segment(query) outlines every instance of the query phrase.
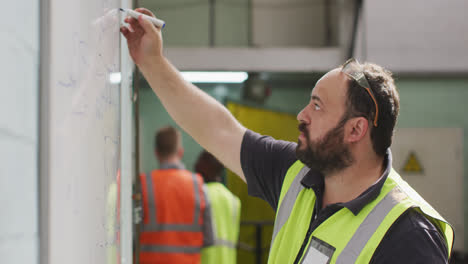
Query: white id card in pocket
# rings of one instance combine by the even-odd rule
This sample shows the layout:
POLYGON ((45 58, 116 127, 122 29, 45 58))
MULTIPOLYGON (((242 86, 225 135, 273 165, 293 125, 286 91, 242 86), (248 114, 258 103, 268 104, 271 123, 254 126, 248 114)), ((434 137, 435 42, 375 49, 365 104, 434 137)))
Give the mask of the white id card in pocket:
POLYGON ((301 263, 304 264, 325 264, 329 263, 332 256, 335 250, 335 248, 334 247, 319 239, 315 237, 312 237, 311 241, 307 250, 301 263))

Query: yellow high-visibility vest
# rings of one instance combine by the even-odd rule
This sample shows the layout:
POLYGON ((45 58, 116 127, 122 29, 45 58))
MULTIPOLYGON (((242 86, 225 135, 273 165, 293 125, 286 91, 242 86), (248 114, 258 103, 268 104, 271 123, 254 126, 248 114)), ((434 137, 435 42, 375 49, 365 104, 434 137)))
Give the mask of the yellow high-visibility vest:
MULTIPOLYGON (((299 263, 369 263, 377 247, 393 223, 407 210, 411 208, 416 208, 436 226, 446 241, 449 257, 452 249, 454 238, 453 229, 442 216, 438 213, 392 169, 391 170, 378 197, 369 203, 355 216, 348 208, 342 208, 322 223, 313 231, 301 256, 299 263)), ((297 160, 289 169, 285 177, 280 196, 273 234, 272 243, 268 263, 274 264, 290 263, 294 262, 306 236, 310 223, 316 200, 314 191, 308 188, 304 188, 300 182, 310 169, 297 160)))
POLYGON ((214 240, 214 245, 202 249, 201 262, 204 264, 216 264, 220 263, 227 264, 236 264, 236 247, 239 235, 240 215, 241 204, 239 198, 232 194, 223 184, 217 182, 205 183, 207 199, 211 206, 211 210, 214 240))

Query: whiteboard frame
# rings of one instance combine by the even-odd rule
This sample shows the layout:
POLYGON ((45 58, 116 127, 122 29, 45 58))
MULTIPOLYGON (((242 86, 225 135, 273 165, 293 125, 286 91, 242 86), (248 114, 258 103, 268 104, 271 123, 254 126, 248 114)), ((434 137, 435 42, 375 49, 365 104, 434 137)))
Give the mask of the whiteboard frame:
POLYGON ((49 17, 50 13, 50 0, 39 0, 39 48, 39 112, 38 116, 39 120, 38 125, 39 140, 38 153, 38 176, 39 188, 38 192, 39 200, 38 204, 39 210, 39 250, 38 254, 39 258, 39 263, 44 264, 49 263, 49 200, 49 177, 50 173, 49 162, 49 154, 50 140, 49 135, 50 129, 49 118, 50 114, 49 101, 50 92, 49 88, 50 64, 50 21, 49 17))
MULTIPOLYGON (((132 184, 134 175, 134 171, 135 162, 133 158, 135 151, 133 117, 134 119, 133 104, 133 89, 132 91, 134 65, 129 55, 126 39, 120 34, 121 60, 121 105, 121 140, 120 144, 121 150, 121 162, 120 166, 121 170, 120 187, 120 238, 120 263, 125 264, 133 264, 133 204, 132 193, 133 195, 132 184)), ((133 0, 121 0, 121 4, 122 8, 133 8, 133 0)), ((121 17, 123 22, 124 16, 121 17)))

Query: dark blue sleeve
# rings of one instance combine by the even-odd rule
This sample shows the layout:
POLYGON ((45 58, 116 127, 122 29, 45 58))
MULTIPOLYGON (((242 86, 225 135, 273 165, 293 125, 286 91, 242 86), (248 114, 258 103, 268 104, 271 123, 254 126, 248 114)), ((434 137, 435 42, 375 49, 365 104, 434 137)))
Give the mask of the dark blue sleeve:
POLYGON ((249 195, 261 198, 266 201, 276 210, 281 190, 282 183, 286 173, 290 166, 297 160, 295 155, 296 143, 273 139, 272 137, 264 136, 249 130, 247 130, 243 138, 241 149, 241 166, 247 182, 249 195))
POLYGON ((406 212, 394 223, 385 236, 375 252, 371 262, 373 264, 390 264, 399 263, 424 264, 428 263, 435 264, 444 264, 448 263, 448 252, 445 240, 434 225, 420 213, 413 209, 411 209, 406 212))

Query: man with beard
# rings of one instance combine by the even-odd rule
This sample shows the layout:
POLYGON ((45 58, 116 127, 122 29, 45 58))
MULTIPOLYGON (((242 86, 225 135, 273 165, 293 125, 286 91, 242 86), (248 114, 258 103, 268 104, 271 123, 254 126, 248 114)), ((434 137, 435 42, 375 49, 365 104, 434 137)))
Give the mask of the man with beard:
MULTIPOLYGON (((392 168, 392 157, 389 149, 399 109, 399 98, 391 74, 379 66, 367 63, 362 65, 353 59, 324 75, 312 90, 310 102, 298 115, 300 133, 298 143, 275 140, 246 129, 218 102, 193 85, 184 81, 179 73, 162 54, 162 32, 140 16, 139 20, 126 18, 132 29, 123 26, 120 31, 127 38, 130 54, 173 119, 200 144, 240 177, 247 182, 249 193, 265 200, 277 211, 269 258, 270 263, 447 263, 452 249, 453 241, 453 228, 405 182, 400 177, 392 168)), ((136 10, 154 16, 146 8, 136 10)))

